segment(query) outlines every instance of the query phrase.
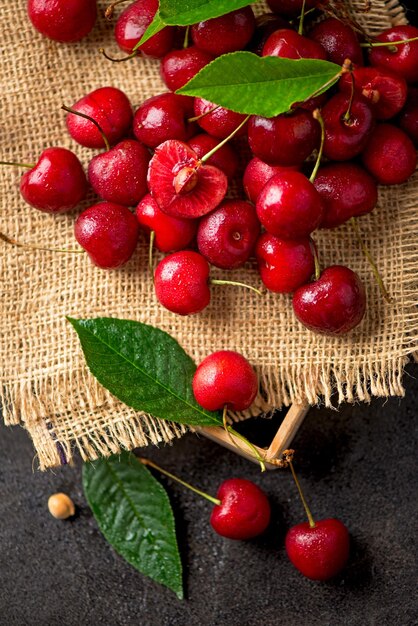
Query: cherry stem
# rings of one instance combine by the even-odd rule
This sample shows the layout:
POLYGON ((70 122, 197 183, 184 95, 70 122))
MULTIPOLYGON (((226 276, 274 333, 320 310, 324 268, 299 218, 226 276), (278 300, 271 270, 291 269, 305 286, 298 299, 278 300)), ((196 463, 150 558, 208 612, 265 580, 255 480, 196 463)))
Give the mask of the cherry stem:
POLYGON ((305 14, 305 10, 306 0, 303 0, 303 2, 300 16, 298 29, 298 33, 299 35, 303 35, 303 26, 305 14))
POLYGON ((155 231, 152 230, 150 233, 149 247, 148 258, 149 269, 151 274, 152 277, 153 275, 154 264, 153 261, 153 252, 155 237, 155 231))
POLYGON ((350 73, 351 81, 351 92, 348 107, 346 112, 343 117, 343 120, 345 124, 349 124, 350 123, 351 113, 355 90, 355 85, 354 76, 352 72, 350 73))
POLYGON ((226 404, 223 409, 223 424, 224 428, 230 439, 230 440, 235 447, 238 447, 236 442, 233 438, 233 436, 239 439, 245 443, 250 449, 253 457, 257 460, 263 473, 266 469, 264 461, 254 445, 245 437, 233 429, 227 422, 227 410, 228 408, 226 404))
POLYGON ((31 164, 16 162, 0 161, 0 165, 22 167, 30 169, 36 166, 34 165, 36 164, 31 164))
POLYGON ((189 25, 186 27, 184 40, 183 47, 185 49, 189 47, 189 39, 190 29, 190 25, 189 25))
POLYGON ((414 38, 409 38, 401 40, 384 42, 366 42, 360 43, 361 48, 362 47, 386 47, 390 48, 407 43, 413 42, 418 40, 418 37, 412 37, 414 38))
POLYGON ((314 271, 315 271, 314 275, 315 281, 319 279, 321 274, 321 270, 318 252, 314 242, 311 237, 310 240, 310 246, 314 259, 314 271))
POLYGON ((116 0, 116 1, 109 5, 106 9, 104 14, 106 19, 111 20, 113 16, 114 10, 116 6, 127 1, 128 0, 116 0))
POLYGON ((108 140, 103 130, 97 121, 90 116, 66 106, 67 105, 62 105, 62 109, 69 113, 79 116, 88 120, 94 124, 98 130, 102 138, 105 145, 106 151, 110 151, 110 145, 108 140))
POLYGON ((117 63, 124 62, 132 59, 139 55, 139 51, 138 50, 134 51, 130 54, 124 57, 119 58, 115 58, 108 55, 104 48, 99 48, 99 52, 108 60, 112 62, 117 63))
POLYGON ((216 146, 201 158, 201 163, 207 162, 218 150, 235 136, 239 131, 247 122, 251 116, 247 115, 243 121, 239 125, 229 136, 224 139, 216 146))
POLYGON ((197 116, 189 118, 187 120, 189 123, 196 122, 210 114, 217 110, 219 107, 220 109, 219 105, 216 105, 215 107, 197 116))
POLYGON ((353 216, 350 220, 351 227, 352 226, 359 244, 362 250, 370 265, 377 282, 382 295, 388 303, 392 303, 392 299, 389 294, 385 286, 382 278, 380 274, 377 266, 371 254, 365 244, 361 236, 361 232, 356 219, 353 216))
POLYGON ((316 162, 313 170, 309 179, 311 183, 314 183, 318 170, 320 166, 323 153, 325 137, 325 127, 322 115, 321 114, 320 109, 315 109, 312 114, 315 120, 319 122, 321 128, 321 132, 320 147, 317 156, 316 162))
POLYGON ((219 279, 210 279, 210 282, 215 285, 229 285, 241 287, 246 288, 256 293, 261 296, 263 295, 261 291, 254 287, 241 282, 227 280, 219 279))
POLYGON ((297 487, 303 505, 308 519, 310 528, 315 528, 315 522, 311 512, 305 498, 300 484, 295 472, 292 461, 289 457, 287 461, 289 465, 292 475, 297 487))
POLYGON ((0 240, 8 244, 21 248, 27 249, 44 251, 53 252, 62 252, 66 253, 77 254, 84 253, 83 249, 78 250, 72 249, 49 248, 49 247, 38 246, 33 244, 25 244, 17 241, 0 232, 0 240))
MULTIPOLYGON (((293 25, 295 22, 299 21, 299 24, 302 17, 302 14, 300 14, 300 15, 293 19, 289 20, 289 23, 293 25)), ((314 7, 306 11, 304 11, 304 17, 305 17, 310 14, 317 10, 317 7, 314 7)))
POLYGON ((144 465, 151 467, 166 476, 197 494, 203 497, 212 503, 219 506, 223 503, 218 499, 198 489, 190 484, 186 482, 162 468, 152 461, 148 459, 141 457, 137 457, 137 460, 144 465))

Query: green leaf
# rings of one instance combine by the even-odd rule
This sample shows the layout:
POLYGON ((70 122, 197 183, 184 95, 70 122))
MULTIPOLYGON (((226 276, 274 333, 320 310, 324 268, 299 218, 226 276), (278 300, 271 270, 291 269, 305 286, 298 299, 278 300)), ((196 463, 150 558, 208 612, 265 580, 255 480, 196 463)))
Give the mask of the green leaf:
POLYGON ((108 318, 101 318, 82 320, 67 318, 78 333, 89 369, 101 384, 120 400, 136 410, 145 412, 159 418, 194 426, 212 426, 222 424, 220 414, 207 411, 197 404, 192 391, 192 381, 196 366, 174 338, 163 331, 140 322, 108 318))
POLYGON ((243 51, 220 56, 204 68, 184 86, 175 93, 185 95, 202 97, 216 104, 240 113, 272 117, 288 111, 294 103, 303 101, 314 95, 318 95, 326 90, 340 78, 340 66, 327 61, 312 59, 301 59, 295 60, 276 57, 260 57, 252 53, 243 51))
POLYGON ((132 454, 126 453, 106 459, 102 459, 83 465, 83 486, 85 495, 100 529, 106 539, 124 559, 145 575, 173 590, 179 598, 183 599, 182 568, 176 540, 174 518, 168 497, 162 486, 140 462, 132 454))

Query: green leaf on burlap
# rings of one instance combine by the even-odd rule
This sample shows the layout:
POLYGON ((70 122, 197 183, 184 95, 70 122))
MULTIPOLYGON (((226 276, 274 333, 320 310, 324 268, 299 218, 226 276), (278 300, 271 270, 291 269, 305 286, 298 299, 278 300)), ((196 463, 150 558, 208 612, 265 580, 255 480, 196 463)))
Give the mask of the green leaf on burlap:
POLYGON ((198 405, 192 392, 192 380, 196 367, 193 361, 173 337, 161 330, 149 325, 134 321, 111 318, 77 319, 67 318, 73 326, 78 334, 89 369, 101 384, 122 402, 136 410, 167 420, 192 426, 213 426, 222 424, 222 418, 218 413, 207 411, 198 405))
POLYGON ((83 486, 85 495, 100 529, 106 539, 123 558, 138 570, 155 581, 173 590, 179 598, 183 599, 182 568, 176 539, 174 518, 168 497, 164 489, 145 467, 131 454, 125 452, 106 459, 102 459, 83 465, 83 486))

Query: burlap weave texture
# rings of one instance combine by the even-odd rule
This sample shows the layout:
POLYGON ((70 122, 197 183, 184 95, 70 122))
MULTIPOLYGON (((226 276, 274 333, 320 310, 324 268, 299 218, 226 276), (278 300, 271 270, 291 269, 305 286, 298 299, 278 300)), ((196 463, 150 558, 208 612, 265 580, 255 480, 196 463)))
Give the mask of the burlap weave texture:
MULTIPOLYGON (((121 448, 167 441, 182 434, 185 429, 136 413, 110 396, 88 373, 77 338, 64 316, 81 317, 110 316, 141 320, 170 332, 196 361, 216 349, 238 349, 257 367, 262 390, 251 412, 257 413, 294 402, 324 403, 365 400, 375 396, 403 395, 402 374, 406 362, 417 349, 418 328, 417 297, 418 257, 417 242, 417 175, 407 185, 380 189, 379 205, 372 215, 360 219, 363 235, 381 271, 394 303, 385 303, 350 228, 315 234, 323 266, 340 262, 359 272, 366 285, 368 300, 367 316, 359 328, 346 337, 333 339, 315 335, 303 329, 293 316, 290 297, 271 294, 261 297, 249 291, 226 287, 213 287, 211 305, 201 315, 183 318, 163 310, 156 301, 147 267, 147 245, 145 237, 131 261, 118 271, 108 272, 93 267, 86 254, 63 254, 17 249, 0 242, 2 285, 0 338, 2 350, 1 399, 7 424, 23 423, 32 435, 42 468, 69 461, 76 447, 85 459, 116 452, 121 448)), ((86 164, 93 153, 76 145, 66 133, 62 103, 70 105, 90 90, 110 84, 125 90, 134 105, 164 89, 159 77, 159 62, 140 59, 118 65, 105 61, 97 51, 100 46, 117 55, 112 26, 102 16, 92 34, 78 45, 63 45, 48 41, 33 31, 26 16, 26 3, 4 3, 1 12, 1 98, 0 159, 34 162, 41 151, 52 144, 72 148, 86 164)), ((74 215, 50 216, 27 207, 19 195, 18 184, 22 172, 15 168, 0 168, 1 231, 23 242, 74 249, 73 230, 74 215)), ((362 13, 364 1, 351 1, 357 20, 373 34, 405 19, 398 3, 373 0, 370 12, 362 13)), ((256 285, 260 282, 254 265, 234 272, 232 278, 256 285)), ((93 195, 80 209, 94 201, 93 195)), ((226 273, 214 270, 216 278, 226 273)))

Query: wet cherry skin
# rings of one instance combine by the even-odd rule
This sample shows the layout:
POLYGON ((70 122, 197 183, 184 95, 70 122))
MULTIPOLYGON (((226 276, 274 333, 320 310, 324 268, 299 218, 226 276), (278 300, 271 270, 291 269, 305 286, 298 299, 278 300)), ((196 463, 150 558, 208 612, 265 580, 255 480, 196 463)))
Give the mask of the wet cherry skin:
POLYGON ((53 40, 64 43, 76 42, 80 40, 84 37, 91 31, 95 24, 97 16, 97 0, 28 0, 27 7, 29 18, 36 30, 46 37, 53 40))
POLYGON ((350 96, 340 93, 336 93, 325 105, 322 110, 322 115, 325 127, 324 155, 331 160, 339 161, 343 161, 351 159, 361 153, 364 148, 375 125, 374 118, 371 108, 365 100, 355 95, 350 108, 349 119, 345 120, 345 115, 349 108, 350 96))
POLYGON ((379 124, 374 131, 362 154, 363 164, 371 175, 382 185, 391 185, 400 184, 406 182, 415 171, 417 163, 417 153, 414 144, 405 132, 396 126, 389 124, 379 124))
POLYGON ((268 290, 277 293, 291 293, 309 281, 314 273, 314 258, 312 249, 313 243, 310 239, 288 240, 280 239, 268 233, 263 233, 258 239, 255 252, 261 279, 268 290))
POLYGON ((155 234, 154 244, 156 248, 162 252, 172 252, 181 250, 187 247, 196 235, 198 225, 196 220, 174 218, 161 211, 156 202, 149 193, 139 203, 136 209, 136 216, 141 227, 147 232, 153 231, 155 234))
POLYGON ((255 29, 255 17, 250 5, 222 16, 198 23, 192 26, 190 30, 191 37, 195 45, 199 48, 215 56, 217 56, 243 49, 251 39, 255 29))
POLYGON ((255 157, 249 161, 244 172, 243 183, 245 192, 250 201, 255 204, 265 184, 276 174, 283 173, 290 169, 293 170, 299 169, 295 166, 288 168, 280 166, 269 165, 257 157, 255 157))
POLYGON ((309 58, 327 60, 327 55, 325 49, 319 43, 299 34, 295 31, 290 29, 279 29, 271 34, 264 45, 262 52, 262 56, 272 56, 292 59, 309 58))
MULTIPOLYGON (((195 98, 194 103, 194 116, 203 116, 196 121, 198 125, 209 134, 220 139, 226 138, 243 122, 246 116, 242 114, 234 112, 219 106, 202 98, 195 98)), ((239 136, 245 135, 247 125, 244 125, 236 135, 239 136)))
MULTIPOLYGON (((237 153, 229 142, 216 151, 207 161, 207 165, 212 165, 223 171, 229 180, 233 178, 237 172, 239 165, 239 159, 237 153)), ((211 150, 220 143, 220 139, 214 137, 206 133, 202 133, 195 136, 187 142, 197 155, 200 160, 203 157, 211 150)))
MULTIPOLYGON (((418 81, 418 40, 411 42, 395 46, 397 51, 392 50, 389 43, 389 47, 384 46, 371 48, 369 55, 370 64, 377 67, 384 67, 403 77, 408 83, 413 83, 418 81)), ((410 25, 398 25, 383 32, 374 39, 379 42, 392 42, 418 37, 418 28, 410 25)))
POLYGON ((174 92, 182 87, 204 67, 214 59, 212 55, 194 46, 191 47, 178 50, 171 50, 165 55, 161 62, 160 70, 161 76, 168 89, 174 92))
POLYGON ((187 121, 189 114, 186 103, 183 97, 170 92, 166 92, 149 98, 142 103, 134 114, 133 129, 136 138, 150 148, 155 148, 164 142, 170 139, 177 139, 181 141, 186 141, 193 135, 194 129, 187 121))
POLYGON ((398 122, 400 126, 407 134, 416 146, 418 148, 418 88, 409 87, 407 99, 405 106, 399 115, 398 122))
POLYGON ((283 18, 272 13, 266 13, 256 18, 256 28, 253 36, 247 47, 248 50, 260 56, 262 55, 264 45, 272 33, 279 29, 286 29, 290 27, 289 23, 283 18))
MULTIPOLYGON (((153 20, 159 5, 158 0, 136 0, 123 10, 116 23, 115 30, 115 39, 120 49, 129 54, 132 53, 133 49, 153 20)), ((172 49, 174 40, 175 28, 169 26, 163 29, 143 44, 138 49, 145 55, 156 58, 161 58, 172 49)))
POLYGON ((359 44, 356 34, 348 25, 333 17, 329 17, 315 25, 309 33, 309 38, 322 46, 325 50, 329 60, 339 65, 343 65, 344 61, 348 59, 357 66, 364 64, 362 49, 359 44))

